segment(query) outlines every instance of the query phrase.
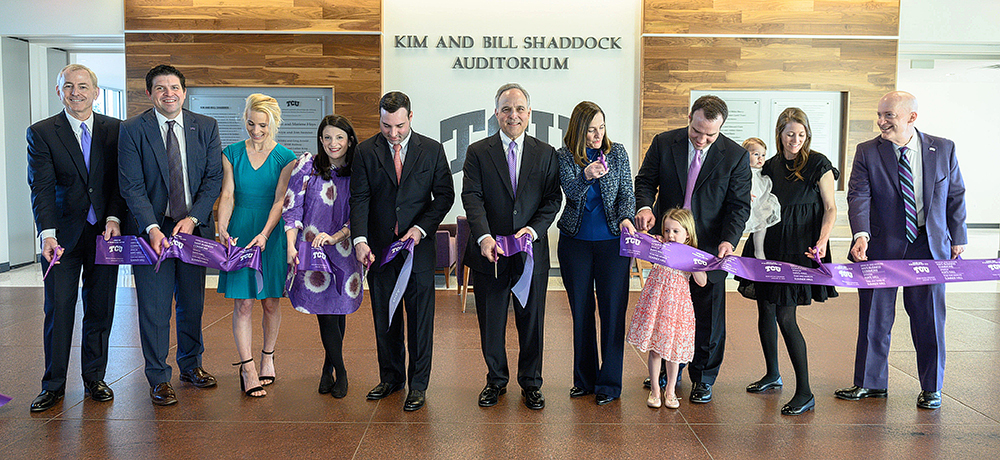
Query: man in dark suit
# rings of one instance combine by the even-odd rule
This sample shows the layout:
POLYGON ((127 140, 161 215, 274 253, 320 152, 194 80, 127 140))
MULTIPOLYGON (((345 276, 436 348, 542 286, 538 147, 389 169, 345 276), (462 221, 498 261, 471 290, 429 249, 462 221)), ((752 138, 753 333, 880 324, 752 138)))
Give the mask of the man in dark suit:
POLYGON ((443 147, 441 143, 411 131, 412 115, 409 98, 401 92, 388 92, 379 101, 381 132, 359 144, 351 172, 351 230, 358 260, 372 267, 368 278, 373 314, 381 382, 368 393, 367 400, 379 400, 408 385, 409 391, 402 408, 406 411, 414 411, 423 407, 431 369, 435 296, 434 269, 436 260, 435 233, 454 202, 454 186, 443 147), (402 253, 385 266, 377 258, 396 240, 404 241, 412 238, 414 242, 412 271, 402 301, 405 305, 410 364, 407 370, 402 309, 398 309, 390 324, 389 308, 390 298, 405 259, 402 253))
MULTIPOLYGON (((849 182, 848 195, 848 213, 854 238, 849 258, 854 261, 906 259, 954 259, 962 253, 967 242, 965 188, 952 141, 917 131, 914 126, 917 115, 917 102, 913 95, 896 90, 885 95, 878 104, 878 125, 881 135, 858 145, 849 182)), ((887 396, 888 362, 891 329, 894 321, 897 288, 859 289, 859 328, 853 386, 834 392, 838 398, 849 400, 887 396)), ((910 319, 910 328, 916 352, 918 378, 922 388, 916 403, 919 408, 934 409, 940 408, 945 360, 945 284, 903 287, 903 305, 910 319)))
MULTIPOLYGON (((169 245, 165 236, 183 233, 215 239, 215 227, 212 215, 214 203, 220 194, 222 179, 221 147, 216 119, 182 110, 186 89, 184 75, 171 65, 158 65, 146 74, 146 91, 154 107, 122 123, 119 138, 119 167, 121 191, 133 218, 126 221, 126 233, 147 237, 157 255, 169 245)), ((151 401, 156 405, 172 405, 178 401, 170 383, 172 369, 166 362, 169 346, 169 325, 172 301, 176 295, 177 363, 181 370, 180 379, 201 388, 216 386, 216 379, 203 369, 201 356, 204 350, 201 327, 205 290, 205 267, 191 265, 172 258, 163 261, 157 273, 152 266, 133 266, 138 307, 140 335, 145 362, 145 375, 150 385, 151 401)))
POLYGON ((42 391, 29 406, 32 413, 47 410, 63 398, 78 295, 77 286, 82 272, 83 279, 82 376, 86 392, 96 401, 111 401, 114 393, 104 380, 108 357, 108 341, 113 319, 118 267, 94 264, 96 237, 103 234, 104 240, 120 235, 120 219, 124 210, 124 203, 119 192, 117 170, 119 120, 93 113, 92 105, 99 93, 96 75, 84 65, 70 64, 59 72, 56 93, 65 107, 64 111, 30 126, 27 131, 28 173, 34 219, 42 241, 42 271, 46 271, 56 255, 61 257, 44 281, 44 328, 45 372, 42 379, 42 391))
MULTIPOLYGON (((636 219, 638 229, 659 234, 659 217, 674 206, 690 209, 693 215, 700 248, 721 258, 732 253, 739 241, 749 215, 751 178, 747 152, 740 146, 719 132, 728 115, 727 105, 716 96, 706 95, 697 99, 692 106, 687 127, 658 134, 652 141, 635 181, 637 214, 636 219)), ((688 367, 693 385, 690 400, 695 403, 709 403, 712 398, 712 387, 718 375, 725 349, 725 272, 718 270, 708 273, 708 283, 702 288, 692 281, 690 286, 696 321, 695 355, 688 367)))
POLYGON ((486 384, 479 397, 479 406, 492 407, 506 391, 509 375, 505 345, 507 318, 512 286, 518 281, 525 268, 526 255, 521 253, 508 257, 499 257, 494 235, 531 235, 533 242, 534 267, 527 301, 523 305, 515 299, 513 311, 519 339, 519 351, 517 380, 522 390, 524 404, 531 409, 543 409, 545 401, 540 389, 541 384, 544 309, 550 263, 547 233, 559 209, 562 200, 556 151, 553 147, 525 133, 531 114, 530 99, 525 89, 511 82, 500 87, 495 96, 495 113, 500 129, 498 133, 468 146, 465 164, 462 198, 471 232, 465 260, 474 272, 475 298, 483 352, 488 370, 486 384))

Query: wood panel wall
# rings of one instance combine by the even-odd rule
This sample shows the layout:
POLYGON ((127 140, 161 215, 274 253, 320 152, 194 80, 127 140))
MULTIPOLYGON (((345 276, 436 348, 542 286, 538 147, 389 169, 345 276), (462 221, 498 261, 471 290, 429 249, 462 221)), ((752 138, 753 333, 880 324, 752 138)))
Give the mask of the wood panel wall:
POLYGON ((334 88, 335 112, 348 117, 354 125, 360 138, 365 138, 378 131, 377 103, 381 93, 381 37, 377 34, 381 26, 381 5, 379 0, 271 0, 263 7, 237 6, 247 2, 232 0, 125 0, 126 85, 129 117, 152 107, 145 93, 145 73, 153 66, 163 63, 172 64, 184 73, 188 86, 318 86, 334 88), (289 33, 241 33, 247 29, 265 31, 289 31, 289 33), (367 31, 373 34, 341 33, 367 31), (293 33, 306 30, 311 33, 293 33))
POLYGON ((847 138, 844 150, 843 178, 848 177, 856 144, 876 136, 875 113, 878 99, 885 93, 895 89, 898 40, 898 1, 842 0, 666 0, 644 0, 644 34, 670 34, 675 36, 644 36, 642 40, 641 117, 643 150, 658 132, 686 126, 691 90, 753 90, 836 91, 847 92, 847 138), (843 35, 848 37, 801 37, 797 35, 843 35), (797 37, 780 38, 773 35, 793 35, 797 37), (696 34, 734 36, 687 36, 696 34))

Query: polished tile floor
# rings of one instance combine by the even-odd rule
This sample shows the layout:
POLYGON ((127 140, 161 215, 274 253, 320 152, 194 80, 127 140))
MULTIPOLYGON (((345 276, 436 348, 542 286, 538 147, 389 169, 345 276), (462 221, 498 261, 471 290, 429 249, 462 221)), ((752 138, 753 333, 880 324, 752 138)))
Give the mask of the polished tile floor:
MULTIPOLYGON (((115 401, 101 404, 85 398, 79 376, 79 347, 73 349, 65 400, 47 412, 32 414, 28 410, 43 371, 41 290, 37 265, 0 274, 0 392, 14 399, 0 409, 0 458, 493 458, 866 458, 937 459, 990 457, 1000 450, 1000 293, 996 282, 959 284, 949 289, 947 336, 948 362, 942 409, 931 412, 914 407, 919 390, 907 318, 899 304, 890 361, 889 398, 851 402, 834 399, 834 389, 851 385, 857 321, 857 294, 848 290, 829 302, 799 309, 800 323, 808 343, 816 410, 799 417, 780 416, 779 408, 790 397, 794 378, 783 350, 781 360, 786 389, 758 395, 747 394, 743 387, 763 374, 763 363, 755 330, 755 305, 732 292, 728 294, 726 356, 712 404, 694 405, 683 399, 680 410, 648 410, 640 383, 646 372, 645 356, 627 346, 622 400, 598 408, 590 398, 570 399, 567 392, 572 384, 572 329, 565 295, 553 277, 546 310, 544 368, 546 408, 538 412, 526 409, 513 385, 496 407, 485 409, 475 403, 487 372, 479 348, 479 335, 473 307, 463 314, 454 290, 438 290, 432 377, 425 408, 413 413, 402 412, 404 391, 377 402, 365 401, 365 393, 378 382, 372 322, 368 304, 348 317, 345 351, 350 378, 349 395, 340 401, 316 392, 323 354, 314 317, 285 308, 276 356, 277 380, 264 399, 242 398, 234 366, 236 359, 231 330, 231 303, 209 290, 204 317, 205 367, 219 378, 219 387, 202 391, 173 378, 180 403, 166 409, 150 405, 137 329, 133 288, 119 288, 107 379, 115 393, 115 401)), ((996 258, 997 230, 973 232, 979 248, 972 258, 996 258)), ((516 366, 516 333, 510 323, 507 342, 512 366, 516 366)), ((681 391, 687 396, 691 383, 685 378, 681 391)), ((253 339, 259 348, 260 330, 253 339)))

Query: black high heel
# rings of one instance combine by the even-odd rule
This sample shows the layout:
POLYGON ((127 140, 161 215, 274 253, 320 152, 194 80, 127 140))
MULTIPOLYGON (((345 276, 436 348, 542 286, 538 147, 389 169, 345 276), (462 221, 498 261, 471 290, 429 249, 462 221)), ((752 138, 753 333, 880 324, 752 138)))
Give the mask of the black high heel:
MULTIPOLYGON (((274 383, 275 379, 275 376, 258 376, 259 380, 262 386, 268 386, 274 383)), ((262 350, 262 355, 272 356, 272 362, 273 358, 274 350, 267 352, 262 350)))
POLYGON ((265 397, 267 393, 263 394, 257 395, 252 394, 264 390, 263 386, 257 386, 250 389, 246 389, 246 384, 242 373, 244 364, 253 362, 253 358, 237 363, 233 363, 233 366, 238 366, 238 376, 240 380, 241 385, 240 389, 245 395, 250 397, 257 398, 265 397))

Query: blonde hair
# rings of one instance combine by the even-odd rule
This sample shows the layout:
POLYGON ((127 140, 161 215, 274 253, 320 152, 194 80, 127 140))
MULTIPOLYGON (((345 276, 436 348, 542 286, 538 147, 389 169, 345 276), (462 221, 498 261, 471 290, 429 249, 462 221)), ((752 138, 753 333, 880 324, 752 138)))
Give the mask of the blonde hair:
POLYGON ((242 118, 244 125, 247 121, 251 111, 263 113, 267 115, 269 128, 269 137, 273 138, 277 135, 279 127, 282 121, 280 107, 277 101, 272 97, 258 93, 250 94, 246 99, 246 103, 242 118))
POLYGON ((742 144, 743 148, 748 150, 750 145, 756 144, 763 148, 766 152, 767 147, 763 140, 759 138, 755 137, 750 137, 745 140, 742 144))
POLYGON ((661 220, 661 233, 663 225, 667 219, 675 220, 677 222, 688 232, 688 240, 684 243, 690 246, 696 248, 698 247, 697 237, 695 229, 695 225, 693 215, 689 209, 673 208, 664 213, 663 217, 661 220))

